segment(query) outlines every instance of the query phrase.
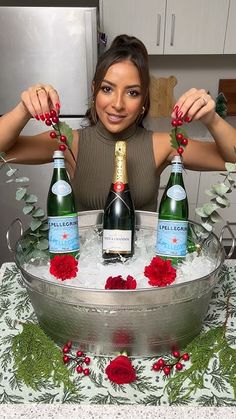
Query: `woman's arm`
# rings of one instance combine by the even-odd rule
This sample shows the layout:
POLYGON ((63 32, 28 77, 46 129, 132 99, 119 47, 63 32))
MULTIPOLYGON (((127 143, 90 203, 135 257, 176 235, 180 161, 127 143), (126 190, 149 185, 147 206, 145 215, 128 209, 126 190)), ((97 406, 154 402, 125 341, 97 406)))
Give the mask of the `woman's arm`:
MULTIPOLYGON (((215 111, 215 102, 205 90, 191 89, 183 95, 182 95, 176 104, 184 117, 188 116, 190 120, 199 120, 205 125, 211 134, 215 142, 191 141, 186 149, 186 153, 185 156, 187 165, 189 160, 190 166, 200 167, 204 170, 223 170, 225 161, 236 162, 236 155, 235 151, 236 141, 236 129, 220 117, 215 111)), ((174 113, 172 115, 174 118, 174 113)))
POLYGON ((12 110, 0 118, 0 151, 3 151, 7 153, 7 158, 14 158, 16 163, 38 164, 48 162, 52 160, 52 154, 55 149, 57 149, 57 142, 50 137, 49 132, 45 132, 41 134, 33 136, 21 136, 20 133, 32 116, 34 118, 43 120, 46 114, 50 112, 51 109, 57 109, 59 102, 59 97, 55 89, 49 85, 35 85, 22 93, 20 103, 12 110))
MULTIPOLYGON (((199 120, 207 127, 213 138, 212 142, 208 141, 193 140, 189 139, 188 144, 184 150, 183 159, 185 167, 191 170, 201 170, 212 171, 225 170, 225 161, 236 163, 236 155, 235 151, 236 143, 236 129, 234 128, 219 116, 215 111, 215 102, 205 90, 191 89, 179 98, 175 106, 172 114, 172 118, 176 118, 176 108, 183 118, 188 117, 189 121, 193 121, 199 120)), ((154 133, 153 138, 154 153, 157 166, 160 170, 168 164, 177 151, 170 146, 170 133, 154 133)))

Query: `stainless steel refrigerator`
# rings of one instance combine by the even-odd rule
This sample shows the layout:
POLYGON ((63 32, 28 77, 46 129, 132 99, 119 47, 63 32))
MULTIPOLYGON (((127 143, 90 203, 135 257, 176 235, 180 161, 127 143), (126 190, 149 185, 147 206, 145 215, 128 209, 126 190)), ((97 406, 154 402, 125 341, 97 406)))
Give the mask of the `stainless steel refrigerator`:
MULTIPOLYGON (((52 84, 60 94, 61 104, 60 120, 64 120, 73 128, 80 128, 91 97, 91 82, 97 59, 97 7, 0 7, 0 115, 4 114, 19 102, 21 92, 29 86, 39 82, 52 84)), ((5 236, 10 223, 17 217, 22 219, 25 227, 29 220, 23 214, 22 209, 23 205, 15 200, 15 193, 16 187, 12 184, 6 184, 5 170, 0 170, 1 219, 0 228, 0 264, 13 259, 13 255, 8 251, 5 236)), ((20 165, 15 166, 20 170, 21 174, 30 178, 30 191, 38 196, 40 206, 46 209, 46 199, 52 172, 52 164, 38 166, 20 165)), ((48 129, 43 122, 39 122, 32 118, 23 131, 24 134, 35 134, 48 129)), ((18 227, 12 229, 11 240, 13 244, 18 235, 18 227)))

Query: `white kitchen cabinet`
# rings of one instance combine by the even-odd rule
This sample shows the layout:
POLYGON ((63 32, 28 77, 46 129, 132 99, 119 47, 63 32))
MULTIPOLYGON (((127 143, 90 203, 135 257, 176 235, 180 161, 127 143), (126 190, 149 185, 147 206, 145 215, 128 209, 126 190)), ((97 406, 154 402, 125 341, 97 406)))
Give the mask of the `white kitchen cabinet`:
POLYGON ((231 0, 230 3, 229 13, 228 20, 226 35, 224 51, 224 54, 236 54, 236 30, 235 26, 236 18, 236 2, 235 0, 231 0))
POLYGON ((146 46, 149 54, 223 54, 225 38, 229 5, 229 0, 148 0, 144 1, 130 0, 100 0, 101 30, 107 34, 108 38, 108 46, 116 35, 123 33, 136 36, 142 40, 146 46))
POLYGON ((123 33, 135 36, 143 41, 148 50, 149 54, 163 54, 165 20, 166 0, 148 0, 144 1, 130 0, 100 0, 100 12, 102 31, 105 32, 108 38, 108 47, 115 36, 123 33))

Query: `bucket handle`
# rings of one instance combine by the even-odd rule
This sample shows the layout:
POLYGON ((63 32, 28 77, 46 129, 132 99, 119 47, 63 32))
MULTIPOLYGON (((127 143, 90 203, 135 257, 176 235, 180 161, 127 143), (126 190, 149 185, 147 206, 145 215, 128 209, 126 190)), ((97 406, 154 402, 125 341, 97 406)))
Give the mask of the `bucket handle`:
POLYGON ((19 218, 15 218, 17 219, 14 219, 8 228, 6 235, 7 244, 8 248, 11 252, 14 252, 14 248, 11 246, 10 235, 11 230, 16 223, 18 223, 20 226, 20 238, 23 234, 23 226, 22 222, 19 218))
POLYGON ((232 255, 234 251, 236 242, 236 239, 234 233, 231 228, 230 225, 236 225, 236 223, 230 222, 229 224, 228 220, 225 225, 222 227, 219 239, 220 243, 222 242, 223 238, 224 231, 226 230, 230 233, 232 240, 231 248, 230 249, 228 253, 227 255, 226 253, 226 258, 229 259, 232 255))

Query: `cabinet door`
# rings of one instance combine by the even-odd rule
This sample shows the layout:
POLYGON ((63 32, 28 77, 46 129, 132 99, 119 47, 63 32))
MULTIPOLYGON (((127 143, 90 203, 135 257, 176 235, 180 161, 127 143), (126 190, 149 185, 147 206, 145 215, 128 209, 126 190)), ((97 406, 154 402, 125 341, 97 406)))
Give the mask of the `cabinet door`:
POLYGON ((229 4, 229 0, 167 0, 165 39, 164 54, 223 54, 229 4))
POLYGON ((165 12, 166 0, 148 0, 144 1, 136 0, 100 0, 100 5, 101 29, 108 37, 108 47, 115 36, 123 33, 135 36, 143 41, 147 49, 149 54, 163 54, 164 33, 165 19, 165 12))
POLYGON ((224 50, 224 54, 236 54, 236 30, 235 26, 236 18, 236 2, 235 0, 231 0, 230 3, 229 13, 227 29, 226 34, 225 46, 224 50))

